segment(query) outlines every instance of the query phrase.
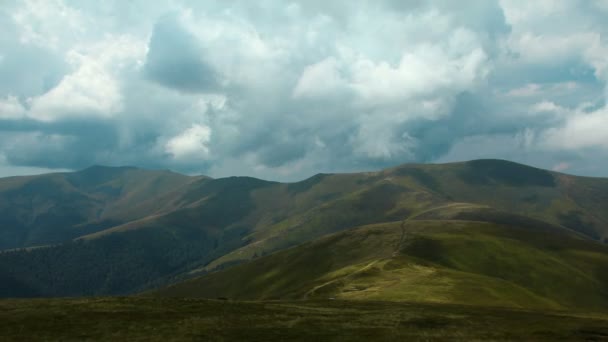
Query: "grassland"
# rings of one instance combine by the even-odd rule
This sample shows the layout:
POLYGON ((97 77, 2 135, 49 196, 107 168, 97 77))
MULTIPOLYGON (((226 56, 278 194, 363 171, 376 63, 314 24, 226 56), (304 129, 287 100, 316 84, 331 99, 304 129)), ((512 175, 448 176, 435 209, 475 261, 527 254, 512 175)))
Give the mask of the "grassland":
POLYGON ((272 341, 276 340, 335 341, 427 341, 524 340, 533 341, 582 340, 595 341, 608 339, 608 316, 599 314, 531 311, 458 305, 353 301, 241 302, 188 299, 117 298, 11 300, 0 300, 0 339, 4 341, 84 341, 88 340, 123 341, 176 341, 193 340, 216 341, 272 341))
POLYGON ((328 299, 407 301, 541 309, 577 309, 602 310, 608 307, 608 247, 566 231, 549 234, 542 230, 525 229, 485 222, 437 220, 431 221, 407 221, 371 225, 332 235, 240 265, 174 285, 151 293, 160 296, 217 298, 222 297, 240 300, 328 299))

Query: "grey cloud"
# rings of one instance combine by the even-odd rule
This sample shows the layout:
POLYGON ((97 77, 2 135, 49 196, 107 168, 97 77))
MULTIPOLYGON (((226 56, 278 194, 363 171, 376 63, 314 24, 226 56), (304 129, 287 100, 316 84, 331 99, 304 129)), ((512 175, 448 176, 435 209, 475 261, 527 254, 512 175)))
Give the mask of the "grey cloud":
POLYGON ((29 97, 42 94, 56 86, 60 79, 65 75, 69 68, 64 59, 54 51, 41 47, 21 44, 13 19, 9 17, 7 13, 0 12, 0 26, 3 32, 0 38, 0 98, 9 95, 16 96, 23 100, 29 97))
POLYGON ((19 131, 6 132, 2 138, 3 153, 7 161, 15 165, 24 165, 37 167, 79 169, 92 164, 96 159, 96 155, 115 150, 116 133, 112 126, 96 121, 72 121, 47 125, 33 124, 30 120, 29 124, 35 127, 25 132, 22 130, 28 126, 25 122, 19 131))
POLYGON ((152 80, 167 87, 189 92, 197 92, 212 91, 218 87, 217 75, 213 68, 204 60, 204 52, 197 39, 193 36, 182 26, 174 15, 166 15, 157 22, 154 28, 149 45, 149 49, 145 66, 146 75, 152 80))

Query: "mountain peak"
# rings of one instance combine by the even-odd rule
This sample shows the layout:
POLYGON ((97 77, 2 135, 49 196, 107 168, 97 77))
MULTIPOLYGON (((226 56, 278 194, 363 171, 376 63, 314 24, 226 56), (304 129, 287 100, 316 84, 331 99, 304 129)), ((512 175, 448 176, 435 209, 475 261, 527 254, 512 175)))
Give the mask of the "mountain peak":
POLYGON ((463 178, 469 183, 486 184, 492 180, 512 185, 521 186, 525 185, 532 186, 552 187, 555 186, 555 180, 553 174, 546 170, 506 160, 496 159, 479 159, 466 162, 467 169, 462 174, 463 178))

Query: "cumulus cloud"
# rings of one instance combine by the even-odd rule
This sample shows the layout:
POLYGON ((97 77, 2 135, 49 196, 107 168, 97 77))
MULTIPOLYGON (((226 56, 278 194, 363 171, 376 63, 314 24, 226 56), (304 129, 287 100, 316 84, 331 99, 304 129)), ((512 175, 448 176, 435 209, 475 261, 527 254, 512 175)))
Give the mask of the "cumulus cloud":
POLYGON ((565 150, 575 150, 583 148, 596 147, 608 150, 608 108, 604 107, 598 110, 589 112, 579 109, 570 113, 564 125, 560 127, 551 128, 546 131, 545 144, 554 149, 565 150))
POLYGON ((568 162, 571 172, 601 174, 595 156, 608 156, 608 124, 606 106, 608 71, 608 26, 605 22, 605 4, 601 1, 521 1, 517 0, 419 1, 291 1, 238 2, 177 0, 168 2, 124 1, 87 2, 60 0, 3 1, 0 5, 0 73, 0 169, 15 170, 86 167, 91 164, 128 165, 167 168, 216 176, 243 174, 274 179, 298 179, 317 172, 366 170, 406 162, 448 161, 484 157, 501 157, 549 168, 568 162))
POLYGON ((301 74, 293 91, 294 98, 308 98, 317 100, 321 98, 334 97, 338 92, 347 91, 349 87, 346 81, 340 73, 339 66, 335 58, 331 57, 316 63, 305 67, 301 74))
POLYGON ((45 121, 50 121, 73 116, 88 116, 111 117, 122 111, 122 96, 118 75, 125 70, 125 64, 129 64, 140 59, 144 46, 127 37, 108 37, 105 41, 82 48, 78 47, 68 51, 66 58, 73 67, 73 71, 65 76, 56 86, 41 96, 30 99, 30 116, 34 119, 45 121))
POLYGON ((206 159, 210 153, 208 145, 211 135, 211 131, 209 127, 196 124, 176 136, 171 138, 165 145, 165 151, 171 155, 174 159, 206 159))

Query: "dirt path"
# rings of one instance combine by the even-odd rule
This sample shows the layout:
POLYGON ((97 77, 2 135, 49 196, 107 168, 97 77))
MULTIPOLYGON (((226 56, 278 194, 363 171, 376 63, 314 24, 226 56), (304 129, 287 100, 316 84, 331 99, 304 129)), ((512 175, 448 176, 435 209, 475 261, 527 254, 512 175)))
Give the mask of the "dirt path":
POLYGON ((405 225, 409 218, 407 218, 402 221, 401 222, 400 226, 401 232, 400 238, 392 255, 394 257, 398 255, 404 242, 405 242, 407 236, 406 231, 405 225))

